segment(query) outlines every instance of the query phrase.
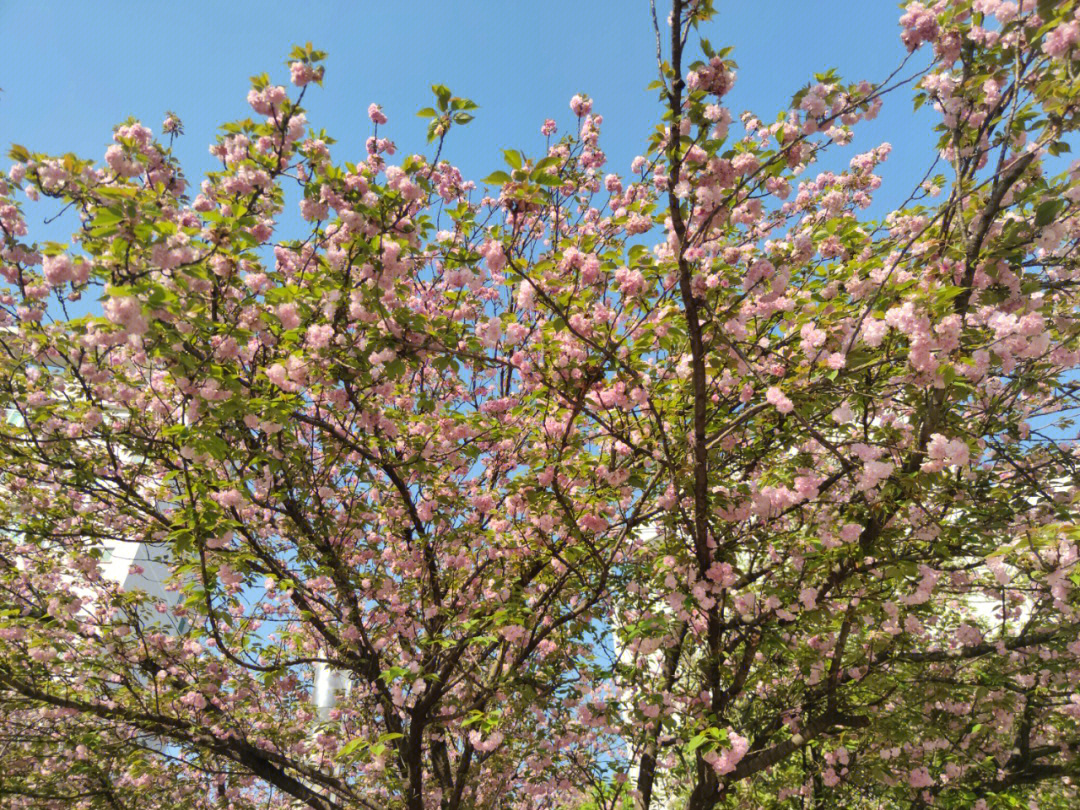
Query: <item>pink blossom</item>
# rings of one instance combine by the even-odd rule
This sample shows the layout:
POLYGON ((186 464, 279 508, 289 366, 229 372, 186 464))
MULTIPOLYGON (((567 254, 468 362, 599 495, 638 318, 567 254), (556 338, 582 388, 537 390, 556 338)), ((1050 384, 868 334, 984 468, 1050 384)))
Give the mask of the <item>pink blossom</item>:
POLYGON ((374 103, 367 106, 367 118, 372 119, 372 123, 379 124, 383 124, 387 122, 387 116, 382 110, 382 106, 374 103))
POLYGON ((505 335, 505 342, 510 345, 515 345, 521 342, 529 332, 528 326, 518 322, 513 322, 506 326, 505 335))
POLYGON ((891 475, 896 466, 891 463, 872 460, 866 461, 856 483, 856 489, 860 491, 866 491, 874 488, 891 475))
POLYGON ((261 115, 269 115, 278 109, 285 96, 284 88, 278 87, 273 87, 259 91, 252 89, 247 96, 247 100, 249 104, 255 112, 261 115))
POLYGON ((46 256, 43 260, 43 273, 47 282, 52 286, 58 286, 72 279, 73 274, 72 271, 73 267, 71 259, 66 253, 53 256, 46 256))
POLYGON ((218 503, 224 507, 232 507, 239 506, 243 500, 241 494, 237 489, 233 488, 222 491, 216 494, 214 498, 218 503))
POLYGON ((218 571, 218 578, 227 588, 235 588, 243 582, 243 576, 228 565, 221 565, 218 571))
POLYGON ((486 260, 489 268, 492 273, 500 273, 506 266, 507 262, 507 258, 501 243, 489 239, 482 244, 479 250, 486 260))
POLYGON ((1052 57, 1061 57, 1071 50, 1080 40, 1080 22, 1074 20, 1067 23, 1060 25, 1049 32, 1043 42, 1042 49, 1045 54, 1052 57))
POLYGON ((997 4, 993 13, 998 22, 1004 24, 1009 22, 1016 17, 1019 11, 1019 7, 1016 2, 1009 0, 997 4))
POLYGON ((729 730, 728 735, 728 740, 730 747, 721 750, 718 754, 712 765, 717 774, 721 776, 734 771, 739 762, 744 758, 749 748, 749 739, 729 730))
POLYGON ((281 363, 276 363, 267 368, 266 373, 272 383, 280 387, 287 386, 288 376, 286 368, 281 363))
POLYGON ((290 330, 299 326, 301 321, 298 313, 296 304, 292 303, 287 303, 277 306, 276 313, 284 329, 290 330))
POLYGON ((980 644, 983 640, 983 634, 979 629, 968 623, 962 623, 957 628, 955 632, 955 638, 957 643, 962 646, 974 646, 980 644))
POLYGON ((202 711, 208 705, 206 699, 201 693, 195 692, 189 692, 180 699, 181 703, 190 707, 196 711, 202 711))
POLYGON ((107 149, 105 155, 105 161, 117 174, 123 177, 133 177, 142 173, 143 169, 142 165, 136 158, 130 157, 126 154, 122 146, 114 144, 107 149))
POLYGON ((518 288, 516 298, 516 302, 519 309, 523 311, 528 311, 534 309, 535 292, 534 288, 530 282, 526 281, 522 281, 518 288))
POLYGON ((502 327, 500 319, 496 317, 488 320, 482 324, 478 323, 476 327, 476 332, 483 345, 488 348, 494 348, 497 344, 501 335, 502 327))
POLYGON ((812 475, 795 476, 794 482, 795 490, 801 500, 807 501, 816 498, 820 492, 819 488, 823 480, 822 476, 812 475))
POLYGON ((840 532, 840 536, 843 541, 847 543, 853 542, 861 536, 863 530, 863 526, 853 523, 849 523, 844 525, 840 532))
POLYGON ((295 61, 290 64, 290 77, 293 84, 298 87, 303 87, 312 81, 320 78, 321 71, 313 66, 299 61, 295 61))
POLYGON ((749 175, 757 172, 760 167, 760 163, 756 155, 749 152, 745 152, 736 156, 731 162, 732 167, 738 175, 749 175))
POLYGON ((581 517, 578 522, 581 527, 590 531, 599 533, 607 530, 609 524, 606 519, 598 515, 592 514, 581 517))
POLYGON ((777 409, 781 414, 791 413, 794 407, 792 402, 782 391, 779 387, 773 386, 767 389, 766 396, 766 401, 777 409))
POLYGON ((328 346, 334 334, 334 328, 332 324, 314 324, 308 328, 306 335, 306 341, 308 345, 315 349, 320 349, 328 346))
POLYGON ((504 738, 503 733, 497 731, 491 734, 486 738, 481 737, 480 732, 474 730, 469 732, 469 741, 476 750, 482 753, 487 753, 492 751, 500 745, 504 738))
POLYGON ((378 365, 393 361, 397 356, 395 351, 392 348, 388 347, 373 353, 369 356, 369 361, 374 365, 378 365))
POLYGON ((916 50, 923 42, 931 41, 937 37, 939 29, 937 18, 934 12, 920 2, 910 2, 905 9, 905 14, 901 16, 900 23, 904 30, 901 35, 902 40, 909 52, 916 50))
POLYGON ((111 297, 104 304, 105 315, 111 321, 124 327, 130 332, 137 334, 144 334, 150 326, 142 314, 142 305, 135 297, 111 297))
POLYGON ((640 270, 634 270, 624 267, 616 268, 615 275, 615 279, 618 284, 620 293, 625 297, 632 297, 642 292, 645 285, 645 281, 644 276, 640 270))
POLYGON ((804 344, 803 349, 805 353, 812 354, 825 343, 827 337, 826 333, 811 322, 807 322, 800 328, 800 335, 804 344))
POLYGON ((855 415, 849 403, 846 399, 836 408, 831 413, 831 418, 839 424, 844 424, 852 421, 855 415))
POLYGON ((799 108, 807 112, 808 116, 819 118, 827 112, 828 106, 821 94, 826 91, 823 86, 819 85, 815 88, 812 88, 803 98, 800 103, 799 108))
POLYGON ((928 461, 923 463, 921 469, 926 472, 936 472, 946 467, 966 467, 970 460, 970 450, 966 442, 958 438, 950 440, 940 433, 933 433, 930 438, 927 448, 928 461))
POLYGON ((233 535, 232 530, 220 535, 212 537, 206 540, 205 545, 206 549, 219 549, 226 548, 230 545, 233 535))
POLYGON ((305 198, 300 201, 300 208, 301 214, 305 220, 310 221, 322 220, 326 218, 329 212, 328 206, 315 199, 309 198, 305 198))
POLYGON ((872 348, 879 347, 888 331, 888 324, 883 320, 872 318, 868 318, 864 323, 861 332, 861 336, 866 345, 872 348))
POLYGON ((167 115, 162 124, 162 134, 178 135, 183 134, 183 125, 181 121, 175 114, 170 112, 167 115))
POLYGON ((911 771, 907 777, 909 785, 914 788, 921 788, 933 786, 933 780, 929 773, 928 769, 924 767, 920 767, 911 771))
POLYGON ((706 573, 706 577, 710 580, 724 587, 729 587, 737 581, 732 565, 726 563, 713 563, 706 573))
POLYGON ((578 95, 574 95, 570 102, 570 107, 574 114, 579 118, 589 114, 592 108, 592 101, 586 96, 578 95))

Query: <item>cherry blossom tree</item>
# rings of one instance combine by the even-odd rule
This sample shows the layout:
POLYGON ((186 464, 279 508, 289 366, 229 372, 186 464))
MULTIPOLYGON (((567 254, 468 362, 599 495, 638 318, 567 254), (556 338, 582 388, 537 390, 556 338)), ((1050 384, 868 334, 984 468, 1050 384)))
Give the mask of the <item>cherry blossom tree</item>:
POLYGON ((437 84, 426 118, 431 154, 398 158, 380 106, 367 110, 374 132, 358 162, 335 162, 332 138, 307 122, 302 99, 324 79, 324 54, 307 45, 290 54, 291 91, 259 75, 247 99, 257 118, 226 124, 211 150, 222 165, 192 189, 170 150, 183 127, 170 113, 161 140, 135 120, 118 127, 102 163, 16 148, 0 194, 0 401, 8 417, 0 431, 0 793, 11 808, 518 808, 1071 807, 1080 775, 1080 616, 1075 425, 1080 339, 1077 305, 1080 169, 1065 159, 1080 108, 1080 3, 955 0, 908 4, 898 20, 910 58, 882 82, 815 76, 778 115, 734 114, 723 100, 736 79, 731 50, 709 44, 713 0, 673 0, 668 16, 654 6, 660 123, 627 174, 609 173, 591 99, 575 95, 568 135, 547 118, 536 155, 506 151, 507 166, 476 185, 447 161, 476 105, 437 84), (889 144, 857 144, 859 124, 909 93, 938 112, 939 156, 902 205, 879 222, 867 215, 889 144), (169 570, 168 599, 102 576, 105 547, 134 542, 169 570), (57 199, 81 218, 73 246, 31 241, 23 199, 57 199), (349 684, 328 712, 310 700, 318 671, 349 684))

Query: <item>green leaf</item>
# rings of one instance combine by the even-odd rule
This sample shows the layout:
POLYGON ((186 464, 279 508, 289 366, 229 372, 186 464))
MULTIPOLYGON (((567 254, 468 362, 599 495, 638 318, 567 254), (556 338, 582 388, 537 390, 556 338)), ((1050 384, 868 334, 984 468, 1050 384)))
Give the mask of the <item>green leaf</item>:
POLYGON ((1038 0, 1037 5, 1037 10, 1040 17, 1044 20, 1052 20, 1055 16, 1055 7, 1060 5, 1059 0, 1038 0))
POLYGON ((123 219, 122 215, 118 209, 109 208, 100 211, 90 223, 92 236, 106 236, 116 232, 118 223, 123 219))
POLYGON ((403 667, 397 666, 392 666, 380 673, 379 678, 388 684, 408 674, 409 670, 403 667))
POLYGON ((367 745, 367 741, 359 737, 351 740, 344 745, 338 752, 338 756, 341 757, 349 756, 360 748, 367 745))
POLYGON ((533 173, 536 174, 552 167, 560 165, 562 159, 554 156, 547 156, 536 163, 533 168, 533 173))
POLYGON ((502 170, 494 172, 485 178, 482 182, 493 185, 501 185, 512 181, 511 175, 502 170))
POLYGON ((1060 211, 1064 208, 1065 204, 1064 200, 1050 200, 1042 202, 1036 209, 1035 220, 1036 227, 1043 227, 1051 223, 1060 211))
POLYGON ((430 107, 425 107, 417 112, 417 116, 423 118, 433 118, 438 117, 438 112, 430 107))
POLYGON ((435 84, 437 85, 432 85, 432 90, 437 98, 439 109, 444 112, 448 110, 451 94, 450 90, 446 86, 435 84))
POLYGON ((486 715, 482 712, 477 710, 473 710, 468 719, 465 720, 460 724, 464 727, 468 727, 477 723, 485 720, 486 715))
POLYGON ((521 169, 524 161, 521 153, 515 150, 502 150, 506 161, 513 169, 521 169))

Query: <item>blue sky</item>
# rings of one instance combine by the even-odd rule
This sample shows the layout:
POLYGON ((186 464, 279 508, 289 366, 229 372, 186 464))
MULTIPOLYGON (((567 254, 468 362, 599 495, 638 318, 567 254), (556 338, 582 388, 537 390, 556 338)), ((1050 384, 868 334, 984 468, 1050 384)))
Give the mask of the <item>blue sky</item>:
MULTIPOLYGON (((444 154, 475 180, 502 166, 501 148, 518 148, 534 154, 544 147, 539 128, 545 116, 557 119, 561 132, 574 124, 567 102, 574 93, 587 92, 604 118, 602 144, 610 160, 606 170, 625 173, 660 115, 654 92, 644 90, 657 74, 647 0, 401 0, 395 3, 353 2, 143 2, 47 0, 0 1, 0 29, 9 33, 0 56, 0 144, 20 143, 33 150, 101 159, 115 125, 132 114, 157 130, 168 108, 184 120, 186 134, 175 147, 192 182, 214 164, 207 150, 219 124, 251 114, 245 100, 251 75, 267 71, 276 82, 288 83, 284 60, 292 44, 308 41, 329 53, 324 88, 312 88, 305 100, 310 122, 339 140, 333 151, 336 161, 357 160, 372 129, 365 112, 370 102, 381 102, 391 121, 379 131, 397 141, 401 155, 424 150, 424 122, 414 116, 417 109, 430 104, 430 84, 439 82, 480 104, 475 121, 453 134, 444 154)), ((884 0, 717 0, 718 17, 701 31, 717 47, 734 44, 739 78, 728 100, 734 114, 749 109, 769 121, 813 72, 836 66, 845 79, 882 79, 902 60, 897 6, 884 0)), ((880 215, 903 200, 933 159, 932 114, 913 114, 908 90, 890 96, 878 120, 860 127, 842 159, 888 140, 895 148, 882 173, 885 183, 872 213, 880 215)), ((65 238, 31 216, 31 237, 65 238)))

